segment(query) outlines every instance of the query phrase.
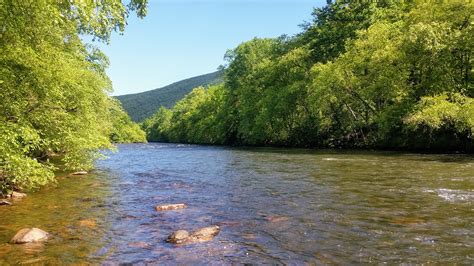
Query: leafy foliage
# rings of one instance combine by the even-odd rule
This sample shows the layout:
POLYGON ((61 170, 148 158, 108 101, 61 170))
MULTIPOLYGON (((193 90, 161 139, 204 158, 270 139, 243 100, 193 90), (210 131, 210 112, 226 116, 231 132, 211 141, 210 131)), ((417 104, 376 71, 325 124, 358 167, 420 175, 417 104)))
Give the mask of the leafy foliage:
POLYGON ((244 145, 269 145, 335 147, 376 147, 406 149, 456 150, 471 151, 473 146, 473 107, 472 55, 474 40, 472 17, 474 6, 471 2, 453 0, 434 4, 422 1, 407 2, 391 1, 337 1, 313 12, 314 21, 304 27, 304 32, 292 38, 253 39, 228 52, 225 57, 229 62, 225 69, 224 84, 212 90, 197 89, 180 101, 170 110, 163 109, 144 124, 150 140, 201 143, 222 143, 244 145))
POLYGON ((114 99, 110 99, 111 105, 109 108, 109 119, 112 123, 112 129, 109 137, 112 142, 119 143, 137 143, 146 142, 146 135, 144 131, 142 131, 139 125, 133 122, 127 114, 123 109, 118 100, 114 99))
POLYGON ((426 127, 432 130, 437 130, 444 127, 454 127, 454 129, 460 132, 467 131, 474 131, 474 99, 462 95, 458 93, 448 96, 445 94, 432 97, 427 96, 422 98, 420 102, 415 107, 415 111, 405 118, 406 123, 415 127, 426 127))
MULTIPOLYGON (((109 60, 97 49, 82 43, 78 33, 88 33, 106 42, 112 29, 123 30, 128 10, 120 1, 101 1, 97 4, 81 1, 41 1, 29 0, 21 1, 5 0, 0 7, 0 13, 2 18, 0 48, 0 193, 12 189, 33 189, 54 180, 54 166, 49 160, 53 157, 60 157, 62 166, 67 170, 86 169, 92 167, 93 159, 99 156, 98 150, 112 147, 109 137, 112 131, 122 130, 122 125, 111 119, 111 115, 127 116, 108 95, 111 90, 111 84, 105 73, 109 60)), ((143 13, 147 1, 132 1, 129 8, 143 13)), ((141 132, 135 126, 132 131, 141 132)))

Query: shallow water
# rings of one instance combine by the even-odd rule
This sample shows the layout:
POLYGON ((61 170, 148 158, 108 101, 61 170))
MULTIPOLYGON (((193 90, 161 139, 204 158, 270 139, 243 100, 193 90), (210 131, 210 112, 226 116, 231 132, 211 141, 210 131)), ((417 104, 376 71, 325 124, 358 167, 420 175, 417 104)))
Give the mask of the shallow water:
POLYGON ((474 157, 464 155, 425 155, 382 152, 324 151, 277 149, 244 149, 155 143, 147 144, 120 145, 118 153, 109 154, 109 159, 98 162, 96 171, 88 175, 63 178, 58 184, 29 195, 26 199, 15 201, 13 206, 0 206, 0 264, 27 263, 68 264, 84 262, 96 264, 136 263, 193 264, 261 263, 282 264, 319 264, 390 263, 424 263, 428 262, 474 264, 474 157), (211 242, 178 246, 164 242, 169 233, 179 229, 193 230, 213 224, 221 225, 221 233, 211 242), (35 226, 47 231, 54 236, 46 244, 23 245, 11 245, 7 243, 18 229, 35 226), (156 212, 154 206, 164 203, 186 203, 189 208, 175 211, 156 212))

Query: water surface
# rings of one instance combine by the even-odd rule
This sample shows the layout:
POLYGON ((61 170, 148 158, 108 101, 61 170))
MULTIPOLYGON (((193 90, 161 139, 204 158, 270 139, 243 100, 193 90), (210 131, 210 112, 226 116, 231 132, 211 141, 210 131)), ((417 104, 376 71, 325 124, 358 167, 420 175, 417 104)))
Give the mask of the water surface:
POLYGON ((89 175, 64 178, 55 186, 48 187, 8 207, 0 207, 0 264, 25 263, 45 263, 56 264, 87 262, 95 264, 137 263, 192 264, 264 263, 303 264, 408 263, 474 263, 474 158, 466 155, 427 155, 384 152, 325 151, 278 149, 244 149, 155 143, 147 144, 120 145, 118 153, 109 154, 109 159, 97 162, 97 169, 89 175), (169 233, 179 229, 193 230, 213 224, 220 225, 222 231, 212 242, 178 246, 164 242, 169 233), (7 243, 18 229, 35 226, 50 232, 54 237, 45 244, 11 245, 7 243), (190 208, 174 211, 156 212, 153 207, 164 203, 186 203, 190 208))

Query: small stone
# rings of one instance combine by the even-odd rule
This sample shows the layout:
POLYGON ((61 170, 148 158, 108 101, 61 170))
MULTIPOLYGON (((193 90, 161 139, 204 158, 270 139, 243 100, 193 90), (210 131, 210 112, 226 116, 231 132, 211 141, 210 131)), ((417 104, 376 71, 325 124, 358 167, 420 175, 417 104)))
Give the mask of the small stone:
POLYGON ((267 216, 269 217, 265 217, 265 218, 268 222, 273 223, 285 222, 289 220, 289 218, 284 216, 267 216))
POLYGON ((91 219, 87 219, 83 220, 80 220, 79 222, 79 226, 82 227, 86 227, 92 229, 96 227, 96 221, 91 219))
POLYGON ((391 223, 399 225, 403 225, 408 226, 416 225, 425 223, 425 220, 415 217, 400 217, 398 218, 394 218, 391 222, 391 223))
POLYGON ((27 194, 13 191, 10 195, 11 198, 18 199, 24 198, 28 195, 27 194))
MULTIPOLYGON (((22 260, 22 262, 21 263, 25 265, 45 265, 48 258, 43 256, 42 257, 32 258, 33 259, 22 260)), ((39 250, 29 250, 29 252, 33 251, 32 253, 41 251, 39 250)))
POLYGON ((242 235, 243 238, 247 240, 254 240, 256 239, 256 235, 251 233, 246 233, 242 235))
POLYGON ((86 171, 79 171, 72 173, 72 175, 86 175, 89 173, 86 171))
POLYGON ((129 243, 128 244, 129 247, 138 248, 147 248, 151 245, 145 242, 131 242, 129 243))
POLYGON ((35 242, 39 242, 44 241, 48 239, 49 235, 48 233, 38 228, 24 228, 17 232, 13 238, 11 239, 10 243, 15 244, 21 244, 35 242))
POLYGON ((0 200, 0 205, 12 205, 11 202, 10 202, 6 200, 0 200))
POLYGON ((259 215, 263 217, 267 222, 274 223, 285 222, 289 220, 289 217, 283 216, 273 215, 269 215, 259 212, 256 214, 259 215))
POLYGON ((96 183, 93 183, 89 186, 93 188, 102 187, 102 184, 98 182, 94 182, 96 183))
POLYGON ((165 204, 167 205, 162 205, 156 206, 156 210, 159 211, 173 210, 186 208, 187 206, 184 204, 165 204))
POLYGON ((184 230, 179 230, 173 233, 169 236, 168 237, 166 241, 172 243, 176 244, 180 244, 185 242, 188 240, 189 236, 189 232, 188 232, 184 230))

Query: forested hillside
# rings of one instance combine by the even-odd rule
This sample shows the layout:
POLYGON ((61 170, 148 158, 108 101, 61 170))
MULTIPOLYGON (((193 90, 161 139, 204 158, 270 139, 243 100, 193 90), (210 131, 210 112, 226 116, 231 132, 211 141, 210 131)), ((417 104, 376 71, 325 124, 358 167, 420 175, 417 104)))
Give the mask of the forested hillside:
POLYGON ((162 108, 143 124, 150 141, 158 141, 244 145, 271 145, 325 147, 369 147, 399 149, 446 150, 472 151, 474 126, 474 89, 472 77, 472 68, 474 37, 472 15, 474 11, 473 2, 452 0, 435 2, 414 1, 338 1, 314 10, 312 22, 307 24, 299 35, 290 38, 262 39, 256 38, 240 45, 226 54, 227 61, 223 84, 208 89, 196 88, 171 109, 162 108))
POLYGON ((215 85, 222 82, 222 72, 219 71, 194 77, 173 83, 164 87, 140 93, 118 96, 116 97, 122 104, 125 110, 133 120, 139 122, 149 117, 154 113, 162 106, 168 108, 173 107, 177 101, 181 100, 184 96, 192 91, 192 89, 201 86, 215 85))
POLYGON ((0 34, 0 194, 5 194, 12 190, 24 190, 33 189, 55 180, 54 171, 60 166, 64 171, 85 170, 91 168, 94 159, 100 156, 99 150, 113 148, 112 142, 129 142, 146 141, 144 133, 138 126, 131 121, 118 102, 109 96, 111 89, 111 82, 104 72, 109 63, 107 57, 94 46, 82 42, 80 36, 91 36, 97 40, 108 42, 112 30, 123 31, 128 14, 135 11, 140 17, 146 14, 146 0, 134 0, 127 5, 114 1, 101 1, 100 5, 87 1, 68 1, 4 0, 0 6, 1 27, 0 34), (51 163, 54 157, 57 163, 51 163))

